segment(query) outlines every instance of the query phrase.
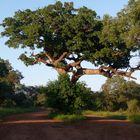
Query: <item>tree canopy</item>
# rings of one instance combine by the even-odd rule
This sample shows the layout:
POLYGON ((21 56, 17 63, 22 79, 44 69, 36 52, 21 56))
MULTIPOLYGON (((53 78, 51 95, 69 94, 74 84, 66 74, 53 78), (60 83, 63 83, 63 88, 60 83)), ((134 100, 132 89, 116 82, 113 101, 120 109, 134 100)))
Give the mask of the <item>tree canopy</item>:
POLYGON ((9 17, 4 19, 2 24, 0 24, 4 27, 4 31, 0 35, 8 37, 6 43, 9 47, 16 48, 28 48, 30 52, 26 51, 18 57, 27 65, 32 65, 37 64, 41 62, 48 66, 53 68, 60 74, 72 72, 72 77, 71 81, 74 83, 83 75, 87 74, 88 75, 97 74, 105 76, 110 78, 115 75, 120 75, 136 79, 136 78, 130 75, 135 71, 140 69, 140 64, 133 68, 130 64, 130 60, 134 57, 131 52, 137 52, 140 47, 140 0, 130 0, 128 6, 118 13, 118 16, 114 18, 106 15, 101 20, 95 11, 84 7, 77 9, 73 7, 73 2, 65 3, 57 2, 53 5, 49 5, 43 8, 35 10, 25 9, 27 10, 21 11, 22 10, 17 11, 13 17, 9 17), (83 67, 83 61, 87 61, 92 63, 94 65, 91 69, 83 67), (36 49, 38 53, 33 53, 36 49), (98 68, 94 70, 94 66, 98 68), (125 72, 124 69, 128 69, 125 72))

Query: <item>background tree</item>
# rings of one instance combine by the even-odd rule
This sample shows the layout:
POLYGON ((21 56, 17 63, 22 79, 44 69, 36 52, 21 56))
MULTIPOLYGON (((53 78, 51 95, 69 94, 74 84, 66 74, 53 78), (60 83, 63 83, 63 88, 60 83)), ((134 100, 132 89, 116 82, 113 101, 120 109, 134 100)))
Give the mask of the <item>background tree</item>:
POLYGON ((0 58, 0 105, 4 103, 5 105, 5 100, 7 100, 6 102, 8 103, 8 99, 11 103, 11 100, 13 100, 16 87, 16 86, 20 84, 20 80, 24 77, 22 75, 19 71, 15 70, 17 71, 14 70, 9 62, 10 61, 4 60, 0 58))
POLYGON ((122 78, 117 76, 107 80, 105 84, 102 87, 103 96, 102 94, 103 98, 104 96, 103 101, 104 105, 104 109, 111 111, 113 111, 121 109, 126 110, 128 107, 128 102, 132 100, 136 100, 135 99, 139 101, 140 99, 140 85, 136 83, 133 81, 127 81, 122 78))
MULTIPOLYGON (((140 26, 139 25, 139 21, 137 17, 139 14, 139 1, 135 1, 133 5, 137 7, 135 12, 135 7, 129 3, 128 7, 130 12, 118 14, 119 16, 116 18, 105 16, 103 20, 99 19, 95 11, 84 7, 77 9, 73 8, 73 3, 65 3, 57 2, 53 5, 50 5, 46 7, 32 11, 28 9, 23 11, 17 11, 13 17, 5 18, 2 24, 0 24, 4 27, 4 31, 0 34, 3 36, 7 36, 8 40, 6 41, 6 45, 13 48, 28 48, 31 52, 26 51, 20 55, 20 59, 27 65, 32 65, 37 64, 41 62, 48 66, 53 68, 60 74, 65 74, 71 72, 72 74, 71 82, 74 83, 83 75, 99 74, 110 78, 115 75, 120 75, 136 79, 136 78, 130 75, 135 71, 140 69, 140 65, 133 68, 130 64, 130 59, 133 57, 130 52, 135 51, 140 49, 138 48, 139 42, 139 37, 136 37, 137 39, 133 41, 135 43, 128 43, 128 40, 126 38, 127 34, 133 30, 138 30, 140 26), (87 61, 92 63, 98 69, 91 69, 83 67, 83 61, 87 61), (134 14, 133 20, 137 19, 137 24, 134 23, 136 22, 132 22, 128 29, 129 22, 127 25, 128 19, 132 19, 129 16, 130 13, 134 14), (34 50, 38 50, 38 54, 34 54, 34 50), (126 71, 122 71, 122 69, 127 69, 126 71)), ((135 35, 140 36, 137 32, 135 35)))

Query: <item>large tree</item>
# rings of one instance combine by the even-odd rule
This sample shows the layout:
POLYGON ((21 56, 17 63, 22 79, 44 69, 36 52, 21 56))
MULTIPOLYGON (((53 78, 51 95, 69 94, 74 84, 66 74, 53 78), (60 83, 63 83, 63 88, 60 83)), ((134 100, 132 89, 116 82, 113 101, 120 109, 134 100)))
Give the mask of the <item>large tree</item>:
MULTIPOLYGON (((140 69, 139 65, 134 68, 132 68, 130 64, 130 59, 133 57, 130 52, 134 51, 139 50, 138 45, 139 47, 139 33, 136 40, 131 39, 129 44, 126 38, 130 31, 134 29, 131 28, 139 29, 139 20, 137 18, 137 23, 138 25, 134 26, 134 22, 128 23, 131 17, 129 19, 129 14, 135 14, 134 6, 128 6, 124 10, 132 12, 121 12, 118 17, 114 18, 107 16, 101 19, 97 16, 96 12, 86 7, 84 7, 77 9, 73 8, 73 3, 65 3, 57 2, 53 5, 50 5, 46 7, 32 11, 29 9, 22 11, 21 10, 17 11, 13 17, 9 17, 4 19, 3 23, 1 24, 4 28, 4 31, 0 35, 9 37, 6 43, 9 47, 16 48, 21 48, 31 50, 20 55, 20 59, 27 65, 32 65, 40 63, 43 63, 47 66, 54 68, 59 74, 72 73, 72 77, 71 81, 74 83, 83 75, 88 75, 97 74, 105 76, 110 78, 115 75, 120 75, 136 79, 130 75, 136 70, 140 69), (93 63, 93 68, 90 69, 83 66, 83 61, 87 61, 93 63), (98 69, 93 69, 95 65, 98 69), (36 55, 33 51, 37 50, 36 55), (123 69, 128 69, 124 72, 123 69)), ((135 5, 136 1, 140 6, 140 0, 131 2, 135 5)), ((139 11, 136 9, 137 14, 140 15, 140 9, 139 11)))

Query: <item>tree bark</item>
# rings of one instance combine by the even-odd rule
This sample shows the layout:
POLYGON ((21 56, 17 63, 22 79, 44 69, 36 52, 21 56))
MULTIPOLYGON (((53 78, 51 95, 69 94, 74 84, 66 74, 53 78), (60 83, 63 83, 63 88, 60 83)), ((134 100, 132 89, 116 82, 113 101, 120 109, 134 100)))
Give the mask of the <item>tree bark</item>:
POLYGON ((66 74, 70 72, 74 73, 73 74, 71 80, 71 81, 73 84, 77 82, 81 76, 86 75, 102 75, 108 78, 110 78, 115 75, 119 75, 124 77, 128 77, 133 79, 137 79, 136 78, 131 76, 134 71, 139 70, 140 70, 140 66, 138 66, 135 68, 131 68, 130 71, 123 71, 113 68, 110 66, 101 66, 100 68, 96 69, 94 69, 82 68, 81 65, 82 60, 79 60, 79 58, 77 58, 74 60, 73 60, 74 62, 67 64, 63 66, 59 65, 59 63, 67 57, 68 53, 66 52, 64 52, 58 59, 54 59, 53 57, 46 53, 44 59, 44 54, 38 55, 39 54, 35 55, 34 54, 31 56, 34 56, 37 62, 41 62, 48 66, 53 68, 60 74, 66 74))

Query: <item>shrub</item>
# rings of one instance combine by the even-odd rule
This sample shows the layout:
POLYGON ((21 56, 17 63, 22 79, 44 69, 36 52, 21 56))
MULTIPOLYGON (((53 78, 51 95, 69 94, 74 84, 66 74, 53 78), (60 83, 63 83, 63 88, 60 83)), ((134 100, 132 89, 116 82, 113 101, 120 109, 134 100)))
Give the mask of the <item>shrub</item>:
POLYGON ((81 110, 89 108, 92 104, 91 97, 91 90, 85 86, 85 84, 79 82, 75 84, 72 84, 68 75, 60 75, 58 78, 58 80, 50 82, 47 87, 47 101, 48 107, 50 107, 56 110, 58 110, 63 113, 67 114, 80 113, 81 111, 81 110))
POLYGON ((139 102, 138 100, 134 99, 132 100, 131 100, 127 103, 128 107, 127 111, 128 111, 129 114, 135 114, 139 112, 140 111, 139 102))

